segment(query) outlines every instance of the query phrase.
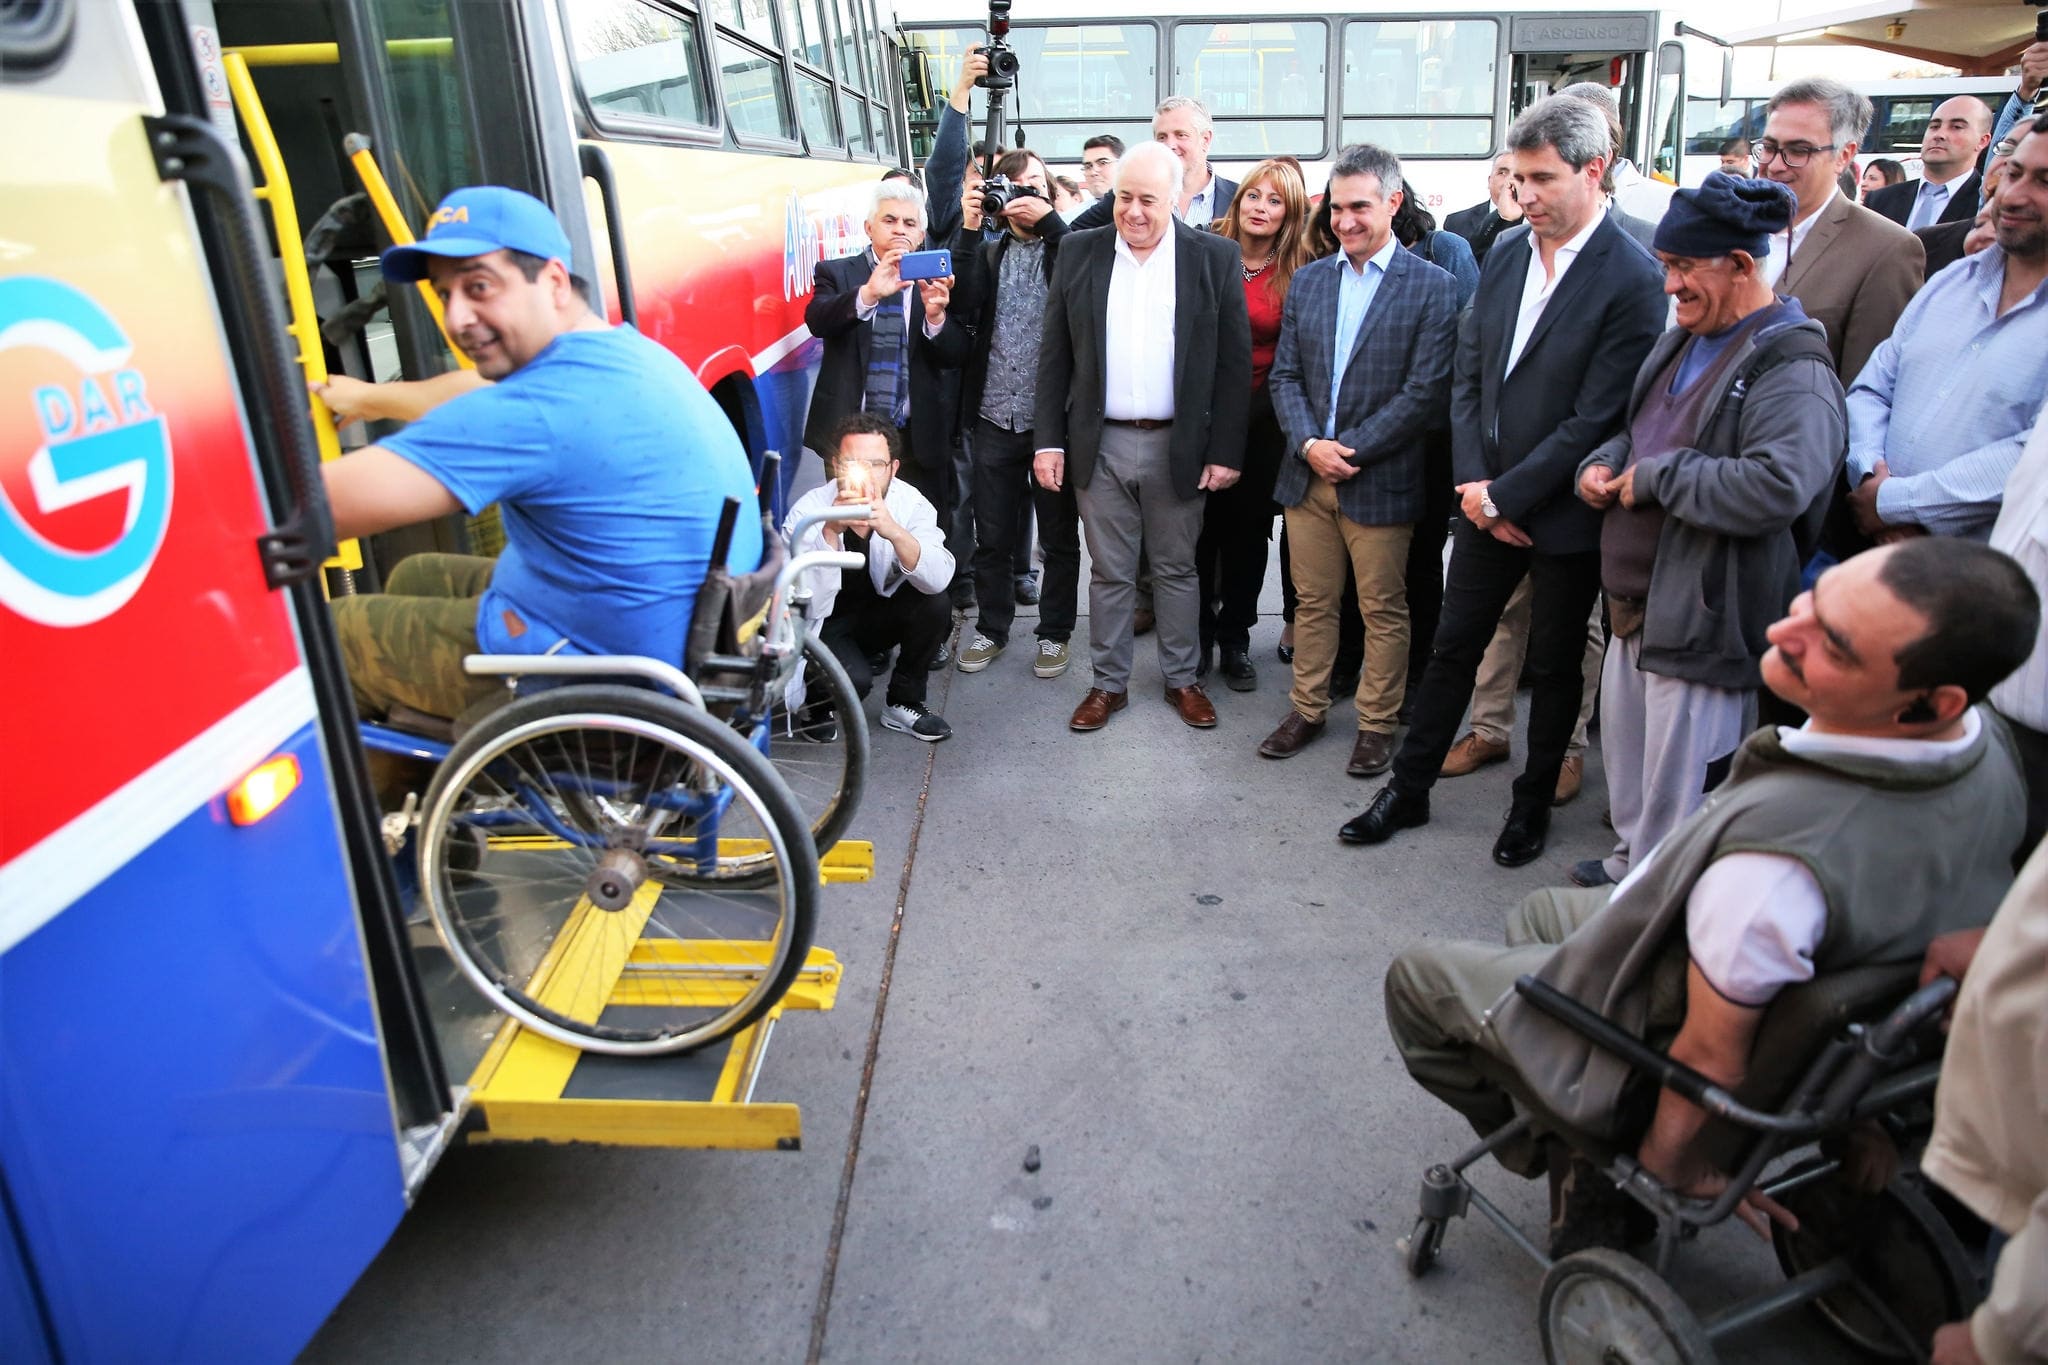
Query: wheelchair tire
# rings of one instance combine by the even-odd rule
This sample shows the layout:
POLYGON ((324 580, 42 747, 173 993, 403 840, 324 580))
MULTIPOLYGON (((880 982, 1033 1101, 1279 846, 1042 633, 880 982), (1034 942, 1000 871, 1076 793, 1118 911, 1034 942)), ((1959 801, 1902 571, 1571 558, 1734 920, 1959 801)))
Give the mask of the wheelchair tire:
POLYGON ((1896 1177, 1881 1192, 1869 1193, 1853 1189, 1836 1174, 1788 1190, 1779 1200, 1801 1220, 1797 1232, 1773 1224, 1773 1247, 1788 1278, 1842 1256, 1865 1287, 1914 1338, 1913 1346, 1903 1342, 1853 1285, 1814 1301, 1811 1308, 1839 1335, 1873 1358, 1922 1359, 1937 1327, 1967 1317, 1977 1302, 1977 1283, 1970 1258, 1946 1220, 1909 1176, 1896 1177))
POLYGON ((1409 1236, 1402 1244, 1404 1266, 1411 1277, 1420 1277, 1432 1269, 1438 1258, 1446 1226, 1443 1220, 1423 1216, 1418 1218, 1409 1236))
POLYGON ((808 636, 803 647, 804 664, 816 685, 808 690, 805 705, 792 717, 778 700, 773 716, 769 757, 809 821, 816 848, 821 856, 842 838, 858 807, 869 765, 870 737, 863 705, 841 663, 815 636, 808 636))
POLYGON ((1548 1365, 1600 1365, 1623 1360, 1639 1365, 1715 1365, 1718 1359, 1703 1324, 1664 1279, 1640 1262, 1619 1251, 1599 1247, 1560 1258, 1545 1274, 1539 1293, 1539 1329, 1548 1365))
POLYGON ((757 1020, 780 1000, 803 967, 813 930, 820 873, 807 822, 770 764, 751 744, 715 717, 664 695, 631 687, 578 684, 522 698, 486 717, 452 749, 428 789, 418 831, 420 890, 437 932, 458 968, 493 1005, 535 1032, 583 1050, 631 1056, 688 1052, 728 1036, 757 1020), (717 876, 725 839, 767 849, 767 863, 738 887, 717 876), (702 867, 702 875, 682 881, 655 873, 658 865, 702 867))

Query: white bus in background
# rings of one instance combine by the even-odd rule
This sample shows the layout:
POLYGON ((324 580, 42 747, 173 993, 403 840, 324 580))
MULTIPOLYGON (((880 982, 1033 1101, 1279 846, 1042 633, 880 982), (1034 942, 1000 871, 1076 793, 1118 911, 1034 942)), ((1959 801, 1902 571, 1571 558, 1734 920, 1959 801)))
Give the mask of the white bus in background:
MULTIPOLYGON (((1857 160, 1860 169, 1879 157, 1900 160, 1909 179, 1919 174, 1919 152, 1925 127, 1937 106, 1958 95, 1973 95, 1989 105, 1995 116, 2015 87, 2013 76, 1960 77, 1853 83, 1858 90, 1873 101, 1874 111, 1871 126, 1861 143, 1857 160)), ((1695 92, 1686 101, 1683 183, 1694 184, 1707 172, 1717 168, 1720 148, 1731 138, 1742 135, 1753 143, 1763 135, 1766 105, 1777 87, 1745 86, 1734 91, 1724 103, 1713 91, 1695 92)))
MULTIPOLYGON (((1216 119, 1212 162, 1233 178, 1265 157, 1287 153, 1303 162, 1311 193, 1321 193, 1334 152, 1347 142, 1372 141, 1397 153, 1424 203, 1436 216, 1483 201, 1489 163, 1514 115, 1535 99, 1573 81, 1594 80, 1613 86, 1622 106, 1630 156, 1649 174, 1662 167, 1667 180, 1680 168, 1679 113, 1684 103, 1684 49, 1659 11, 1639 9, 1562 9, 1510 2, 1492 9, 1305 12, 1266 0, 1177 0, 1172 6, 1120 9, 1116 0, 1016 0, 1010 39, 1021 60, 1018 91, 1007 106, 1011 144, 1019 134, 1057 170, 1077 168, 1084 139, 1109 132, 1129 143, 1148 138, 1150 111, 1169 93, 1200 97, 1216 119)), ((934 100, 946 98, 966 44, 985 40, 986 12, 968 0, 898 0, 897 15, 907 52, 927 53, 934 100)), ((912 137, 920 158, 928 148, 936 112, 911 109, 912 137)), ((980 92, 971 105, 978 141, 986 114, 980 92)), ((1719 54, 1706 47, 1714 75, 1702 83, 1719 91, 1719 54)))

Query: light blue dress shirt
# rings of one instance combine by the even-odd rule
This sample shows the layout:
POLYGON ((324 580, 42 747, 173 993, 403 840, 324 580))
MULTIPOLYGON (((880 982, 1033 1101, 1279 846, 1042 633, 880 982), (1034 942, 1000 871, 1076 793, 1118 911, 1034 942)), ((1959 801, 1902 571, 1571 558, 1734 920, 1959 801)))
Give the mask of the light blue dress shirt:
POLYGON ((1385 244, 1366 261, 1362 269, 1354 269, 1347 255, 1338 255, 1339 289, 1329 400, 1324 439, 1334 439, 1337 427, 1338 401, 1343 377, 1360 331, 1398 244, 1390 234, 1385 244))
POLYGON ((2017 462, 2048 387, 2048 282, 1999 317, 1997 310, 2004 279, 2005 254, 1994 245, 1934 275, 1904 310, 1891 336, 1881 343, 1848 392, 1849 432, 1847 479, 1853 489, 1883 460, 1890 475, 1878 490, 1877 513, 1888 524, 1919 524, 1934 533, 1985 540, 1996 518, 2007 479, 2017 462))

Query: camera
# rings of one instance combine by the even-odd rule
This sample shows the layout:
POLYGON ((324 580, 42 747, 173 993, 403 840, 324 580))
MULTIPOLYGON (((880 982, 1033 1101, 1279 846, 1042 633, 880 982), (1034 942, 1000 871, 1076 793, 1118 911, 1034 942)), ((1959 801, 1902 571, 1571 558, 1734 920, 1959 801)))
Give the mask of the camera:
POLYGON ((993 175, 982 181, 982 212, 985 219, 992 219, 1000 215, 1010 203, 1027 198, 1046 199, 1046 195, 1036 188, 1016 183, 1001 175, 993 175))
POLYGON ((988 73, 975 81, 978 86, 990 91, 1004 91, 1013 87, 1020 66, 1018 56, 1008 43, 1010 0, 989 0, 988 41, 983 50, 988 62, 988 73))

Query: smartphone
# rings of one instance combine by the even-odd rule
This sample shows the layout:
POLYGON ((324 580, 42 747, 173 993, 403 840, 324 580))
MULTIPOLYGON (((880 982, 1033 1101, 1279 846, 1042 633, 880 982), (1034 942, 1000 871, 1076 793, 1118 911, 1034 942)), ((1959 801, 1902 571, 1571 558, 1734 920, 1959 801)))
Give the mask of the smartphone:
POLYGON ((906 281, 916 281, 950 276, 953 272, 951 263, 950 250, 938 249, 907 253, 899 260, 899 277, 906 281))

